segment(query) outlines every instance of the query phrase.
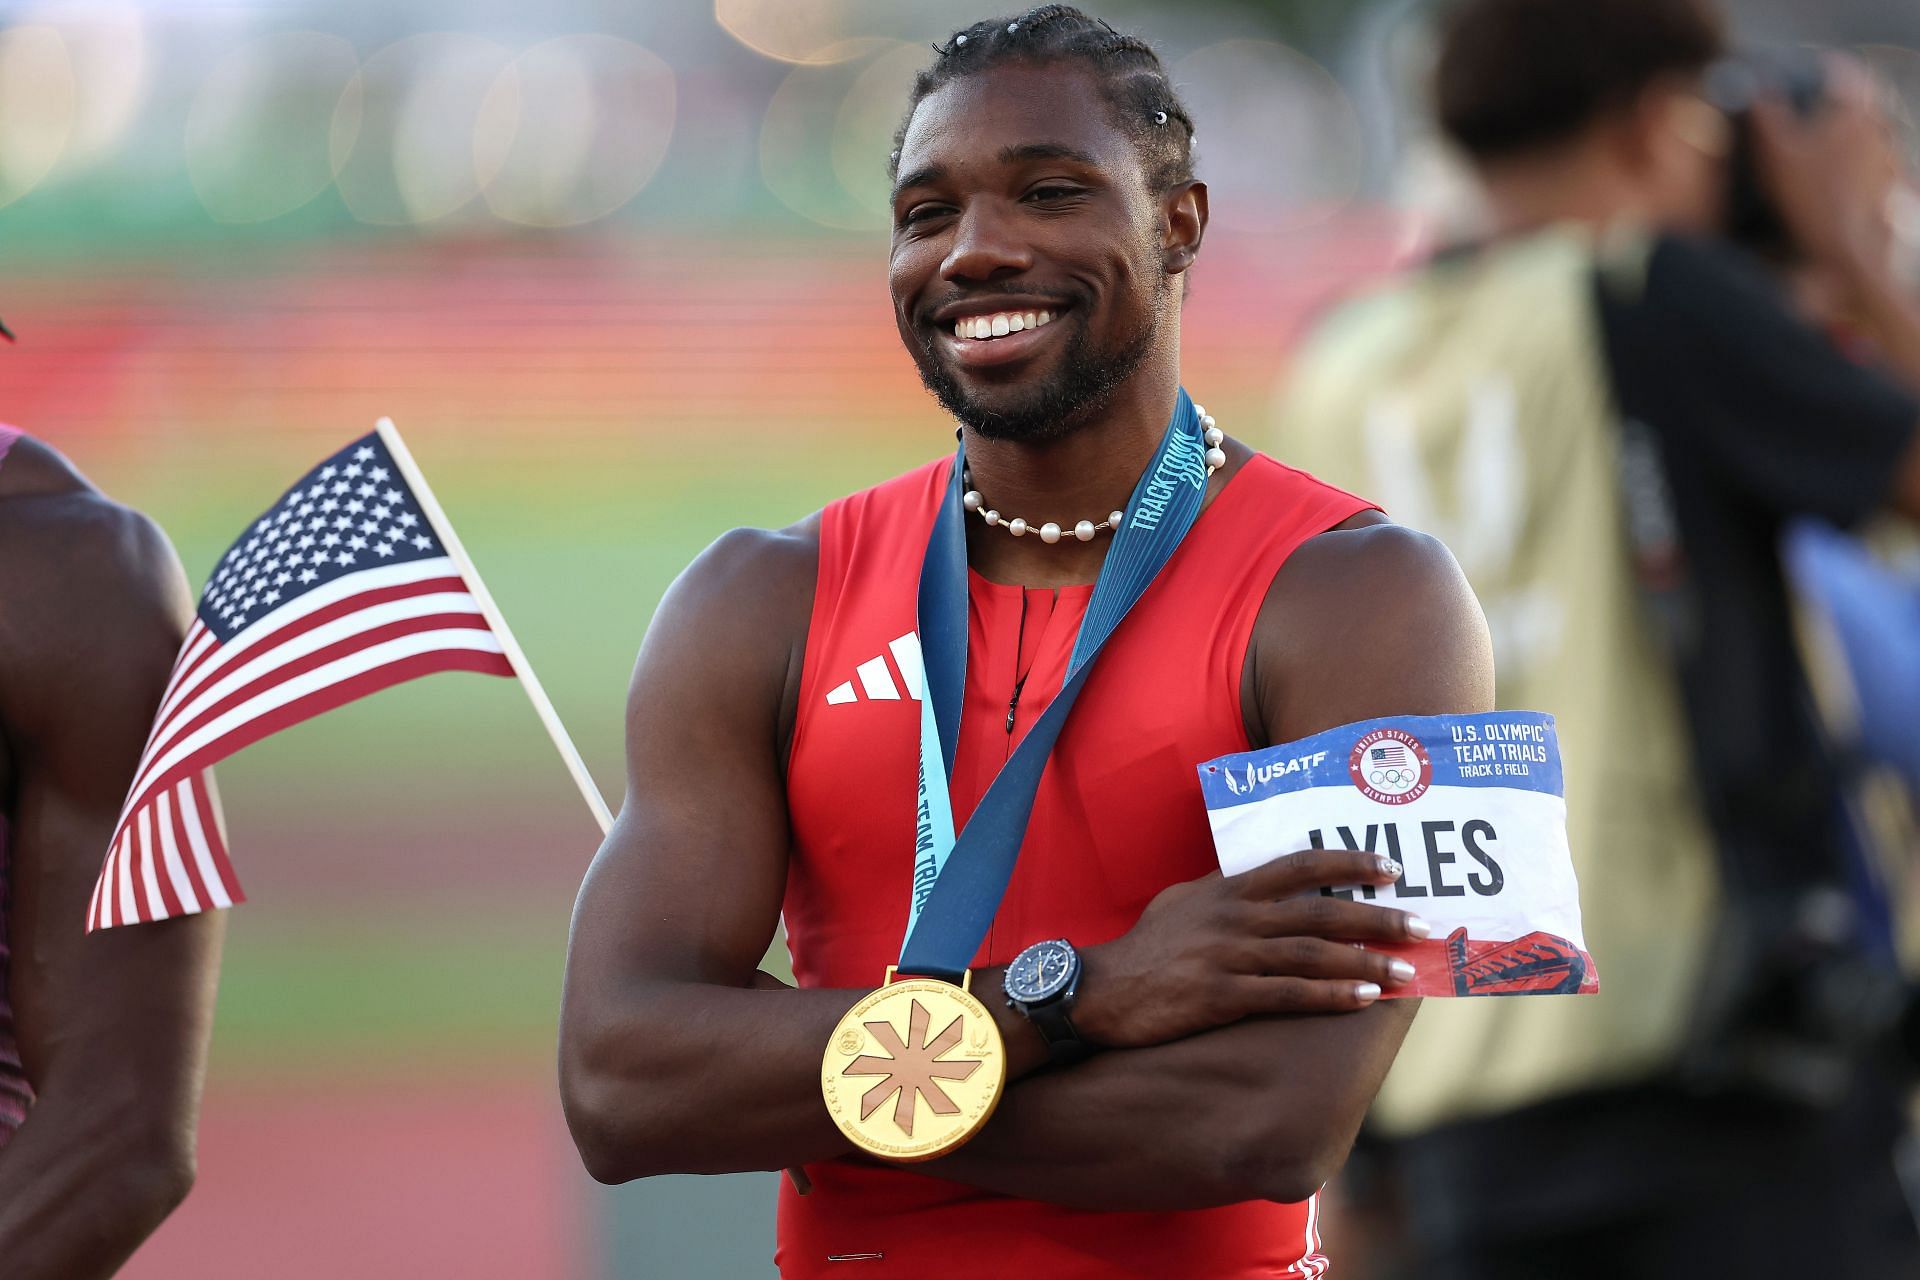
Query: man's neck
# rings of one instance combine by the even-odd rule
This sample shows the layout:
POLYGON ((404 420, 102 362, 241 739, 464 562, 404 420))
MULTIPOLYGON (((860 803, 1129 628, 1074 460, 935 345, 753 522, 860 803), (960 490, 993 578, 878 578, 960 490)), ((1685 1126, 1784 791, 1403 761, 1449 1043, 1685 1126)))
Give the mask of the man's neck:
POLYGON ((1099 524, 1114 510, 1123 509, 1161 441, 1178 392, 1177 364, 1168 360, 1159 369, 1151 358, 1111 399, 1096 419, 1058 440, 1042 444, 983 439, 968 429, 963 438, 974 487, 983 494, 985 506, 1001 513, 1004 527, 990 527, 973 515, 968 518, 968 554, 971 565, 989 580, 1035 587, 1050 587, 1095 581, 1113 536, 1110 531, 1082 543, 1071 534, 1075 523, 1083 519, 1099 524), (1050 521, 1062 526, 1062 541, 1048 545, 1038 536, 1041 525, 1050 521), (1017 539, 1008 533, 1003 521, 1022 516, 1032 531, 1017 539))
POLYGON ((1499 237, 1522 234, 1548 225, 1574 223, 1601 228, 1623 218, 1643 217, 1647 211, 1633 181, 1613 164, 1602 147, 1589 142, 1570 145, 1565 149, 1488 166, 1481 175, 1492 217, 1494 234, 1499 237))

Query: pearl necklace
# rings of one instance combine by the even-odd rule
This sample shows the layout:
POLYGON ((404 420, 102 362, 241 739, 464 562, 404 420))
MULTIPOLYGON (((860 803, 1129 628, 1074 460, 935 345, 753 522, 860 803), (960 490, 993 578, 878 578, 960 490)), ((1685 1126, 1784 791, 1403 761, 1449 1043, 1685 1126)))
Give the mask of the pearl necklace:
MULTIPOLYGON (((1098 533, 1117 528, 1124 520, 1125 510, 1113 510, 1102 523, 1083 519, 1068 528, 1050 521, 1034 527, 1022 517, 1003 518, 999 511, 986 507, 983 495, 973 487, 970 469, 963 461, 963 504, 966 510, 977 513, 988 526, 1004 527, 1013 537, 1024 537, 1029 531, 1037 532, 1042 541, 1049 544, 1059 543, 1065 535, 1083 542, 1091 541, 1098 533)), ((1203 437, 1207 446, 1204 458, 1208 478, 1226 462, 1226 456, 1223 450, 1224 433, 1215 424, 1215 419, 1196 403, 1195 410, 1203 424, 1203 437)))

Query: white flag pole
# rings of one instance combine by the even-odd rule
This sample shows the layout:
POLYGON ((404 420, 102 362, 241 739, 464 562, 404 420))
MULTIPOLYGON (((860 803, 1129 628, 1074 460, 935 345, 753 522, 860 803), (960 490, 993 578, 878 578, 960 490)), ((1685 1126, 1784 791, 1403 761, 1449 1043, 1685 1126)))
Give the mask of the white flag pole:
POLYGON ((458 569, 492 630, 498 636, 507 659, 605 836, 612 826, 612 814, 538 678, 491 595, 391 419, 383 416, 377 423, 377 431, 418 500, 430 524, 458 569))

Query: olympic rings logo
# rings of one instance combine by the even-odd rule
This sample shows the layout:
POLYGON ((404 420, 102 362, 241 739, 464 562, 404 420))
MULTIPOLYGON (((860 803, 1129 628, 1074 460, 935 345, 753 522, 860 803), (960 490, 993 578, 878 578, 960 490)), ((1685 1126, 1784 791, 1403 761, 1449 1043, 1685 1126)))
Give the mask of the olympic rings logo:
POLYGON ((1369 780, 1373 785, 1385 788, 1402 789, 1412 784, 1419 776, 1417 770, 1394 768, 1376 769, 1369 774, 1369 780))

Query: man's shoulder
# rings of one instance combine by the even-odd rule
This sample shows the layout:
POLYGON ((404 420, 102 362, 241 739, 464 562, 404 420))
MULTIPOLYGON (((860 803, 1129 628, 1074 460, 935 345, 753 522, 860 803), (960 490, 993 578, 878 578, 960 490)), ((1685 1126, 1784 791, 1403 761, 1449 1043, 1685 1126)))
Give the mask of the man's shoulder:
POLYGON ((1417 606, 1419 594, 1440 585, 1449 587, 1464 580, 1450 550, 1435 536, 1393 522, 1378 511, 1368 510, 1303 542, 1281 568, 1274 585, 1304 603, 1346 611, 1361 609, 1382 620, 1407 617, 1410 607, 1402 601, 1412 592, 1417 606))
POLYGON ((172 546, 159 526, 144 514, 105 495, 54 448, 24 435, 12 444, 0 469, 0 599, 10 605, 5 614, 34 620, 31 630, 0 626, 13 658, 36 633, 47 642, 26 647, 49 654, 93 648, 95 641, 119 638, 136 645, 151 632, 173 633, 188 607, 184 579, 172 546))
POLYGON ((177 604, 180 572, 171 545, 156 523, 142 513, 105 495, 53 448, 26 436, 13 443, 0 470, 0 598, 11 603, 30 599, 41 618, 71 614, 104 622, 123 615, 126 608, 156 601, 177 604))
POLYGON ((1269 655, 1288 655, 1306 662, 1341 653, 1351 656, 1385 635, 1416 637, 1459 625, 1485 630, 1478 602, 1451 551, 1436 537, 1390 521, 1377 511, 1366 511, 1302 543, 1277 573, 1262 611, 1256 638, 1269 655))
POLYGON ((54 450, 24 438, 13 445, 0 472, 0 608, 0 697, 10 716, 30 712, 39 696, 74 689, 78 681, 109 689, 162 678, 177 653, 191 605, 183 573, 168 538, 149 517, 101 493, 54 450))
POLYGON ((730 596, 778 588, 802 579, 810 583, 817 567, 823 512, 815 512, 784 528, 737 527, 721 535, 696 558, 682 576, 684 582, 730 596))
POLYGON ((1450 551, 1437 538, 1366 512, 1303 543, 1277 574, 1255 627, 1254 646, 1257 708, 1271 740, 1284 740, 1367 716, 1405 712, 1410 707, 1490 704, 1493 687, 1491 639, 1479 603, 1450 551))

